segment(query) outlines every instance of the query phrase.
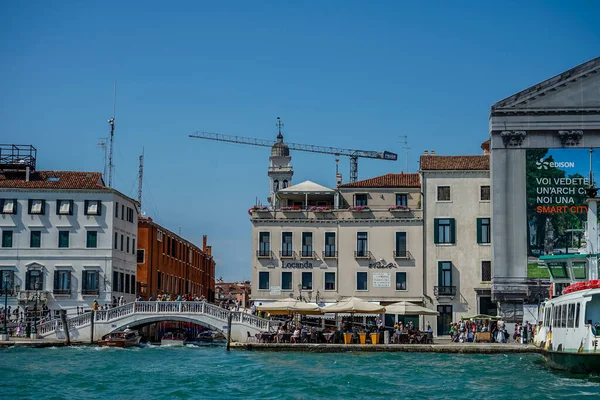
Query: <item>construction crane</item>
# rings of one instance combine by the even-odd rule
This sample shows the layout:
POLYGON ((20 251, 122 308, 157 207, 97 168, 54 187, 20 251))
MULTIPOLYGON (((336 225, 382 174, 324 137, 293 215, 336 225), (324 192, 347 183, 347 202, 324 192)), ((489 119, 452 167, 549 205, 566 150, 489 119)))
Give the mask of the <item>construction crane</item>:
MULTIPOLYGON (((387 151, 379 152, 375 151, 348 149, 292 143, 285 143, 290 150, 295 150, 307 152, 326 154, 330 154, 338 156, 346 156, 350 158, 350 182, 356 182, 358 179, 358 158, 367 158, 392 161, 396 161, 398 157, 397 154, 387 151)), ((221 134, 208 132, 202 132, 198 131, 188 136, 192 138, 211 140, 266 147, 271 147, 277 142, 272 140, 254 138, 221 134)), ((277 117, 277 125, 280 135, 283 125, 279 117, 277 117)))

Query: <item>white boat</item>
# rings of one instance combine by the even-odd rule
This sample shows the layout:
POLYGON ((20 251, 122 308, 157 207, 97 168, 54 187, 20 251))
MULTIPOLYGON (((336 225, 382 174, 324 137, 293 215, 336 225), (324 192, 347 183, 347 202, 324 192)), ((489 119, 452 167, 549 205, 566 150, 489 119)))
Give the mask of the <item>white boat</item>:
POLYGON ((161 341, 161 346, 184 346, 186 343, 186 338, 184 334, 183 333, 173 332, 166 332, 162 338, 161 341))
POLYGON ((565 370, 575 373, 600 373, 600 279, 598 279, 598 246, 597 197, 588 198, 588 213, 586 231, 587 254, 573 254, 541 256, 539 260, 544 262, 550 273, 551 280, 550 299, 545 301, 540 309, 540 316, 534 337, 534 344, 540 348, 544 357, 551 367, 565 370))
POLYGON ((102 338, 98 343, 99 347, 116 347, 123 348, 136 347, 140 345, 141 336, 140 336, 138 331, 129 329, 124 330, 126 331, 120 332, 116 332, 110 333, 102 337, 102 338))

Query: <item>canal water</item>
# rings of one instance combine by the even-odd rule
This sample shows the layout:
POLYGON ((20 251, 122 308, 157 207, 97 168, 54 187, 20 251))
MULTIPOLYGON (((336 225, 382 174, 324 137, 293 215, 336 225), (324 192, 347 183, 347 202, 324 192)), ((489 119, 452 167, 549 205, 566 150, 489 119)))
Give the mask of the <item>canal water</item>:
POLYGON ((227 351, 222 347, 166 347, 154 346, 132 349, 87 347, 33 349, 13 348, 0 350, 0 398, 9 399, 218 399, 394 399, 398 398, 471 399, 489 398, 517 400, 531 398, 552 399, 570 396, 600 398, 600 376, 575 376, 547 370, 540 356, 535 354, 487 355, 469 355, 422 353, 341 353, 315 354, 295 352, 275 352, 227 351))

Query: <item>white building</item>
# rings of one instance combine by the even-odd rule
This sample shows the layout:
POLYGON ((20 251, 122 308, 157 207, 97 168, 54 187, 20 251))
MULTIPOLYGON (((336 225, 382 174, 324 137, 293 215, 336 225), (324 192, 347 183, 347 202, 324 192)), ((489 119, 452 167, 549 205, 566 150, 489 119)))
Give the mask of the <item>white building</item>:
POLYGON ((496 315, 496 305, 491 300, 492 259, 491 208, 489 158, 489 141, 481 145, 485 155, 467 156, 440 156, 433 153, 420 156, 420 166, 422 177, 422 189, 425 201, 423 209, 425 257, 424 261, 425 275, 425 295, 432 307, 441 314, 436 318, 430 318, 431 325, 438 336, 448 334, 451 322, 459 320, 464 315, 485 314, 496 315))
MULTIPOLYGON (((105 186, 100 173, 56 171, 35 171, 35 160, 29 171, 13 170, 14 165, 0 164, 0 230, 1 234, 0 271, 3 286, 18 291, 18 302, 21 307, 33 305, 38 294, 38 308, 43 302, 52 310, 66 309, 73 314, 79 307, 90 308, 95 299, 102 305, 122 296, 128 301, 134 300, 136 280, 137 203, 115 190, 105 186)), ((12 298, 12 304, 16 305, 17 298, 12 298)))

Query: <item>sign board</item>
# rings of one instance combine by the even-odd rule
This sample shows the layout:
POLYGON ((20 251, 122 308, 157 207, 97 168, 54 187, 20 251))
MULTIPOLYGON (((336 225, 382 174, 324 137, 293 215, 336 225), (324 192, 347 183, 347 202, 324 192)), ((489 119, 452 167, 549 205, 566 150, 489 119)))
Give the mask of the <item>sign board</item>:
POLYGON ((391 273, 374 273, 372 274, 373 278, 373 288, 387 288, 391 287, 391 273))
POLYGON ((277 296, 281 295, 281 286, 271 286, 270 289, 270 295, 273 296, 277 296))

